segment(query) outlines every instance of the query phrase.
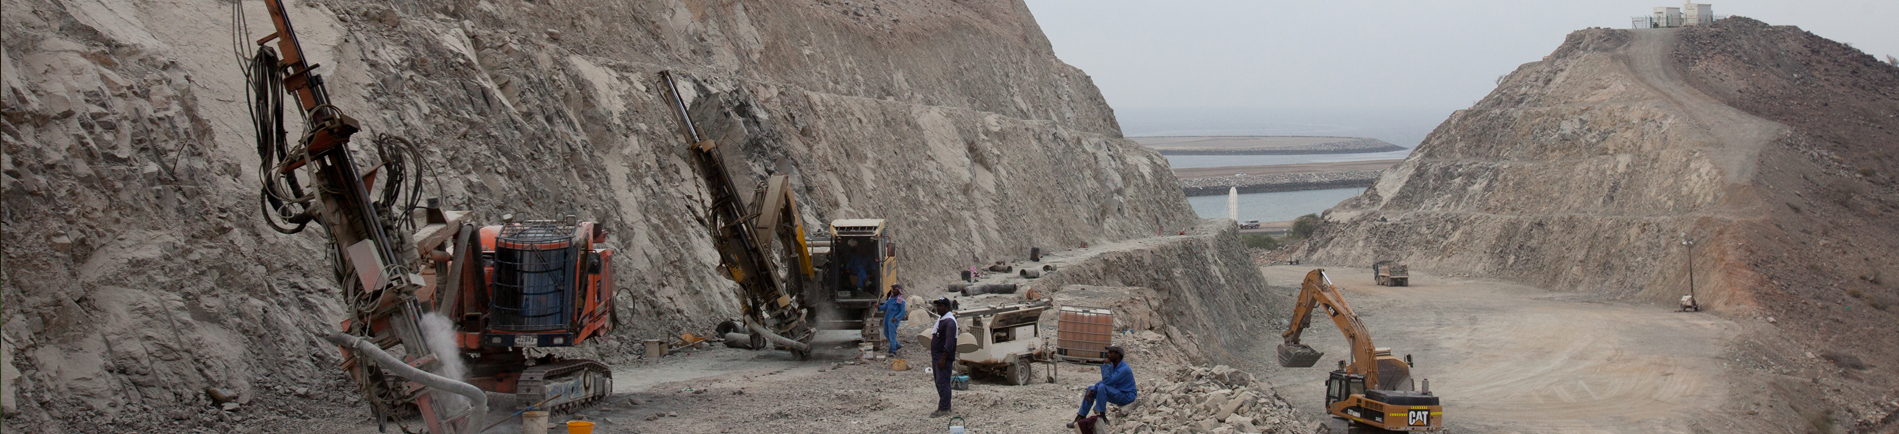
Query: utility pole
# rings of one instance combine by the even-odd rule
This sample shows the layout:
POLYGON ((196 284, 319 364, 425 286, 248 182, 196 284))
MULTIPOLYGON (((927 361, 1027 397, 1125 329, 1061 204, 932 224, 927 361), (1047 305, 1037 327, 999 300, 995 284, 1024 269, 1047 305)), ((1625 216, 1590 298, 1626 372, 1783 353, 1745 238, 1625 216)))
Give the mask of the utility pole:
POLYGON ((1692 250, 1695 243, 1694 239, 1684 232, 1681 235, 1681 244, 1687 247, 1687 260, 1688 264, 1690 293, 1688 299, 1688 303, 1683 306, 1683 310, 1688 310, 1699 311, 1698 300, 1695 296, 1695 279, 1693 269, 1693 262, 1694 262, 1692 250))

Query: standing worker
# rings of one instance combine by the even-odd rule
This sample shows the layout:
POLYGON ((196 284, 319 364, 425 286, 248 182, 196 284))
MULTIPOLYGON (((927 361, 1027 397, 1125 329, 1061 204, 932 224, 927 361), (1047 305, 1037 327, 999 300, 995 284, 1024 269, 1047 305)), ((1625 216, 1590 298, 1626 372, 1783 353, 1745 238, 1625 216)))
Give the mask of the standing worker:
POLYGON ((887 349, 892 356, 896 355, 901 347, 898 337, 898 330, 907 313, 903 296, 903 286, 899 284, 893 284, 887 298, 879 308, 883 313, 883 334, 887 341, 887 349))
POLYGON ((950 414, 951 404, 951 394, 950 381, 952 369, 956 356, 957 337, 960 329, 952 309, 952 303, 946 296, 933 301, 935 311, 939 316, 931 343, 932 366, 935 384, 939 397, 938 409, 932 413, 931 417, 940 417, 950 414))
POLYGON ((1137 387, 1130 368, 1124 361, 1124 350, 1118 346, 1108 346, 1106 349, 1108 362, 1100 366, 1102 380, 1086 389, 1078 415, 1067 426, 1073 429, 1078 422, 1084 425, 1083 432, 1093 432, 1092 426, 1099 421, 1106 421, 1106 405, 1111 402, 1118 406, 1126 406, 1138 397, 1137 387), (1091 406, 1096 414, 1091 418, 1087 417, 1091 406))

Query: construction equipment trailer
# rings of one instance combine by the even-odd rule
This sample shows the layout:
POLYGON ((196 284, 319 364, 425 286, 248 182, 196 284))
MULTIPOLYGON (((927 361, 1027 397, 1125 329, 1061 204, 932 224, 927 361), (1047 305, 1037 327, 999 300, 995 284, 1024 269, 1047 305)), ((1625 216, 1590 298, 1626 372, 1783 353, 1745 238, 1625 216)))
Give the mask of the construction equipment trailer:
POLYGON ((1330 317, 1349 343, 1352 351, 1350 362, 1339 360, 1339 368, 1328 375, 1325 406, 1328 413, 1353 422, 1391 431, 1433 431, 1442 429, 1442 408, 1437 397, 1430 392, 1428 379, 1423 381, 1423 390, 1415 390, 1411 375, 1412 363, 1408 354, 1403 360, 1393 356, 1389 348, 1375 348, 1367 329, 1321 269, 1315 269, 1306 276, 1295 305, 1295 312, 1278 351, 1280 365, 1284 367, 1312 367, 1324 354, 1300 342, 1301 333, 1309 326, 1313 312, 1321 311, 1330 317))
MULTIPOLYGON (((595 223, 574 219, 524 221, 477 227, 467 212, 441 210, 437 199, 424 199, 422 182, 427 169, 413 143, 396 136, 378 135, 372 153, 352 149, 351 138, 362 128, 331 101, 325 83, 303 51, 282 0, 263 0, 275 31, 254 42, 258 45, 245 66, 262 183, 260 202, 265 222, 280 233, 297 234, 314 222, 325 229, 332 266, 348 308, 339 332, 326 337, 342 349, 342 366, 364 394, 379 424, 420 414, 428 432, 470 432, 485 409, 487 392, 515 395, 519 403, 543 402, 541 409, 565 410, 603 398, 612 392, 610 370, 599 362, 532 354, 532 348, 575 346, 613 328, 612 249, 604 247, 606 231, 595 223), (283 111, 286 94, 293 99, 304 126, 292 144, 283 111), (373 155, 374 165, 358 160, 373 155)), ((234 2, 234 25, 240 52, 250 40, 241 2, 234 2)))
MULTIPOLYGON (((973 372, 981 372, 1002 378, 1010 385, 1029 385, 1035 378, 1031 362, 1051 360, 1054 352, 1049 342, 1040 332, 1039 319, 1052 305, 1047 299, 985 308, 955 311, 954 314, 965 330, 958 336, 957 363, 973 372)), ((927 332, 934 338, 934 327, 927 332)))

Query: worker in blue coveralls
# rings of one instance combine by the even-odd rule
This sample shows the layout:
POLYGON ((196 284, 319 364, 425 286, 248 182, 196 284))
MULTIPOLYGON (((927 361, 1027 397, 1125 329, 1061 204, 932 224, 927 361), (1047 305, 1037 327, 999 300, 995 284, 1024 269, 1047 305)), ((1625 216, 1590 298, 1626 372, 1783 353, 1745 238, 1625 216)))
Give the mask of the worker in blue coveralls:
POLYGON ((898 340, 898 329, 907 314, 906 307, 903 297, 903 286, 899 284, 893 284, 887 298, 879 308, 883 315, 883 335, 888 343, 887 349, 892 356, 896 355, 902 346, 898 340))
POLYGON ((1109 346, 1105 348, 1108 362, 1100 366, 1102 380, 1086 389, 1080 409, 1074 421, 1069 423, 1067 427, 1074 428, 1075 424, 1087 418, 1090 408, 1094 408, 1096 422, 1105 422, 1107 418, 1105 413, 1107 403, 1113 403, 1119 406, 1125 406, 1134 401, 1138 395, 1136 383, 1130 367, 1124 361, 1124 350, 1118 346, 1109 346))
POLYGON ((871 278, 871 260, 864 256, 858 255, 850 258, 846 263, 847 272, 849 272, 851 277, 856 278, 851 283, 851 289, 854 291, 861 291, 868 292, 873 285, 871 278))

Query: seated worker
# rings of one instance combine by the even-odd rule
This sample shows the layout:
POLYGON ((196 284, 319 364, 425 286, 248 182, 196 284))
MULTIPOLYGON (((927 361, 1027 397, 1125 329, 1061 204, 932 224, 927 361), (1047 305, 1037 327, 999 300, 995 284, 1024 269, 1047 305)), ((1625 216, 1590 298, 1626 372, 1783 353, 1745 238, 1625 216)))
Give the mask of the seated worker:
POLYGON ((891 290, 886 299, 878 308, 883 314, 883 334, 887 341, 887 349, 891 355, 895 356, 902 346, 898 340, 897 332, 906 314, 906 306, 903 297, 903 286, 899 284, 893 284, 891 290))
MULTIPOLYGON (((851 290, 869 292, 874 285, 871 278, 871 274, 872 262, 868 255, 856 254, 850 256, 845 265, 850 277, 855 277, 854 281, 849 283, 851 290)), ((848 240, 851 246, 855 246, 856 240, 848 240)), ((850 249, 846 251, 852 251, 855 249, 850 249)))
POLYGON ((1118 346, 1107 346, 1106 350, 1108 362, 1101 365, 1102 380, 1086 389, 1080 410, 1074 420, 1066 426, 1073 429, 1077 423, 1085 423, 1088 431, 1092 432, 1092 424, 1097 421, 1106 421, 1106 405, 1111 402, 1121 407, 1133 402, 1138 396, 1136 384, 1130 368, 1124 361, 1124 350, 1118 346), (1090 407, 1094 408, 1095 416, 1087 418, 1090 407))

